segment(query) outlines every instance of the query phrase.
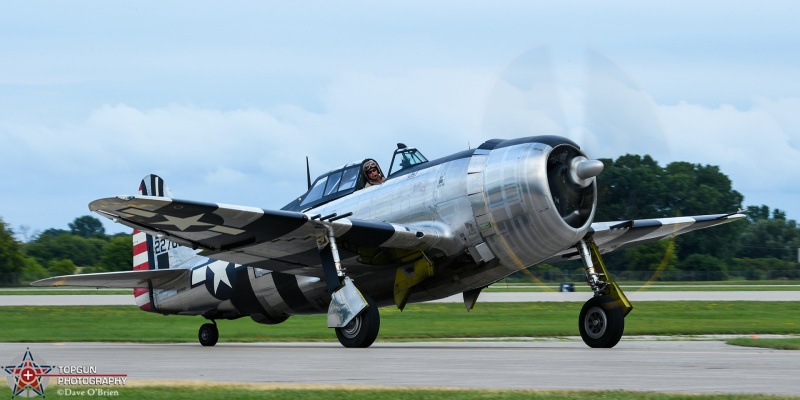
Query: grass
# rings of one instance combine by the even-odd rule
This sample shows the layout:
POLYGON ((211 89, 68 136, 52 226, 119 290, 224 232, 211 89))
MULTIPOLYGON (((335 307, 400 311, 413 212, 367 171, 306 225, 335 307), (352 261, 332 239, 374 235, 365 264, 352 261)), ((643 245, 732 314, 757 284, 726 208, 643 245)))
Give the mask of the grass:
POLYGON ((785 350, 800 350, 800 338, 770 339, 746 338, 738 338, 726 341, 728 344, 741 346, 765 348, 785 350))
POLYGON ((42 288, 44 287, 26 288, 4 288, 0 289, 0 296, 9 295, 118 295, 116 294, 132 295, 133 289, 104 289, 100 288, 96 289, 86 288, 64 288, 60 287, 52 288, 42 288))
MULTIPOLYGON (((411 304, 402 312, 392 308, 381 308, 381 330, 378 341, 436 340, 451 338, 474 338, 557 337, 578 335, 577 320, 582 303, 480 303, 468 314, 462 305, 451 303, 411 304)), ((21 307, 0 307, 0 318, 3 322, 0 341, 17 342, 107 341, 112 342, 195 342, 199 326, 206 320, 198 317, 166 316, 143 312, 132 306, 25 306, 21 307)), ((626 320, 625 334, 629 335, 780 334, 800 334, 800 309, 792 302, 678 302, 639 302, 626 320)), ((292 317, 281 325, 271 326, 256 324, 248 318, 218 322, 221 342, 300 341, 336 341, 333 330, 326 328, 326 317, 322 315, 292 317)))
POLYGON ((697 400, 766 400, 797 399, 797 397, 744 394, 737 395, 727 394, 675 394, 617 391, 545 391, 527 390, 433 389, 356 388, 344 386, 328 386, 316 388, 296 388, 266 384, 216 384, 205 382, 182 382, 162 385, 133 385, 116 388, 102 388, 114 391, 105 395, 98 394, 97 387, 74 386, 68 387, 48 386, 45 392, 46 396, 81 398, 77 392, 93 390, 91 399, 179 399, 194 400, 200 398, 209 400, 246 399, 288 399, 343 400, 360 399, 383 400, 425 400, 429 399, 500 400, 532 399, 537 400, 613 400, 619 399, 668 400, 686 399, 697 400))

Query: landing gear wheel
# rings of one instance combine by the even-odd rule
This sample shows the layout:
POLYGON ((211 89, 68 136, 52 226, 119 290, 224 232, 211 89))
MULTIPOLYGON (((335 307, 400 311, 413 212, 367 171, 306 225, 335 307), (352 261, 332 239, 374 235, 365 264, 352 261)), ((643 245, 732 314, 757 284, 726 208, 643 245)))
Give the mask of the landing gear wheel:
POLYGON ((592 298, 585 303, 580 313, 579 322, 579 329, 582 339, 589 347, 596 348, 612 348, 618 343, 622 336, 624 329, 624 315, 622 310, 618 303, 612 298, 604 295, 592 298))
POLYGON ((219 336, 218 327, 214 324, 206 323, 201 326, 198 333, 198 337, 199 341, 202 346, 213 346, 217 343, 219 336))
POLYGON ((374 342, 378 335, 380 324, 380 318, 378 308, 373 300, 365 296, 368 306, 363 312, 354 318, 345 326, 341 328, 335 328, 336 334, 338 339, 343 346, 349 348, 367 348, 374 342))

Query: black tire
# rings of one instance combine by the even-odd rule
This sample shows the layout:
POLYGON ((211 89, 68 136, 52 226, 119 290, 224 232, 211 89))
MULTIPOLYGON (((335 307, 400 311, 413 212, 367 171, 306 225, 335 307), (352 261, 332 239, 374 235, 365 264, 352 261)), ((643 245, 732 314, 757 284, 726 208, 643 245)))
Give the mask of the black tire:
POLYGON ((624 315, 620 306, 615 300, 608 296, 603 296, 593 297, 584 304, 581 310, 579 318, 579 329, 582 339, 589 347, 596 348, 612 348, 619 342, 623 334, 624 328, 624 315))
POLYGON ((374 301, 370 298, 365 296, 365 299, 369 306, 343 328, 335 328, 336 334, 338 339, 343 346, 347 348, 367 348, 374 342, 378 335, 380 324, 380 318, 378 308, 374 301))
POLYGON ((198 337, 199 341, 202 346, 213 346, 217 343, 219 336, 218 327, 214 324, 206 323, 201 326, 198 333, 198 337))

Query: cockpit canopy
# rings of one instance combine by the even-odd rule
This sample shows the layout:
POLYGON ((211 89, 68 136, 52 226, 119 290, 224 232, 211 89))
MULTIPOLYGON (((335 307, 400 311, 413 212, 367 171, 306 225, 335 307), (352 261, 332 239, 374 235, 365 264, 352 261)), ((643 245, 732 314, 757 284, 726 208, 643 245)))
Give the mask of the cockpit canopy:
POLYGON ((402 143, 398 143, 392 158, 388 176, 390 177, 410 168, 417 165, 428 162, 428 160, 415 148, 410 148, 402 143))
MULTIPOLYGON (((302 211, 348 195, 365 187, 367 179, 363 172, 363 166, 374 159, 369 158, 362 161, 349 164, 319 176, 311 185, 307 192, 282 208, 283 210, 302 211)), ((387 179, 400 175, 404 172, 408 172, 413 167, 429 161, 415 148, 409 148, 398 142, 398 147, 393 154, 391 167, 387 179)))
POLYGON ((338 169, 329 172, 318 177, 310 187, 308 191, 283 209, 296 210, 301 210, 310 208, 315 206, 347 195, 355 191, 358 186, 364 187, 364 178, 361 172, 362 166, 368 159, 361 162, 348 164, 338 169))

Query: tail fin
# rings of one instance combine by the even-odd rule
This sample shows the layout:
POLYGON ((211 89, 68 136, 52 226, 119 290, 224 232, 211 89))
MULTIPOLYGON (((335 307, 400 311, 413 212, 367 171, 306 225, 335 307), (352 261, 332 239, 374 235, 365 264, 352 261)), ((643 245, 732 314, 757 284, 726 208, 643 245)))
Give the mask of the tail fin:
POLYGON ((140 184, 139 189, 139 194, 142 195, 172 198, 172 194, 168 187, 164 183, 163 179, 156 175, 151 174, 144 177, 140 184))
MULTIPOLYGON (((133 270, 140 270, 167 269, 170 267, 168 249, 176 247, 165 244, 168 243, 174 243, 161 239, 157 239, 152 236, 138 230, 134 229, 133 236, 133 270), (157 244, 160 249, 157 255, 156 250, 157 244)), ((172 197, 172 193, 167 187, 164 182, 159 176, 150 174, 142 179, 139 188, 139 194, 144 195, 162 197, 172 197)), ((137 306, 141 309, 147 311, 155 311, 153 295, 153 289, 152 285, 148 288, 134 288, 134 295, 137 306)))

